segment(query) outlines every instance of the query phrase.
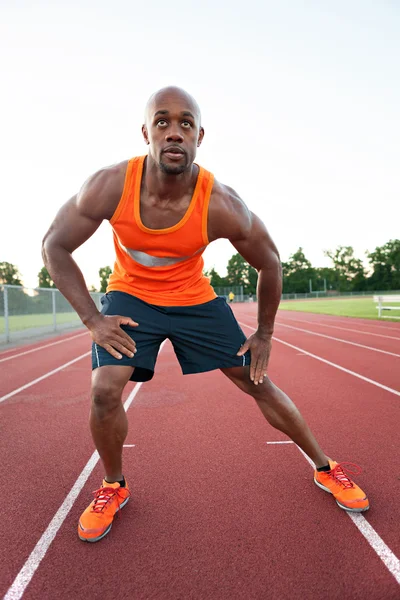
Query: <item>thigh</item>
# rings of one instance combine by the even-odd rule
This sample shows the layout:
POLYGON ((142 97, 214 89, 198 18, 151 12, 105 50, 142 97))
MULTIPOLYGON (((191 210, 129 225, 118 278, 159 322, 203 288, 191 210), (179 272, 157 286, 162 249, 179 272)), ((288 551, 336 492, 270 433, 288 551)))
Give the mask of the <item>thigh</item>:
POLYGON ((221 370, 223 374, 227 377, 234 383, 243 391, 248 392, 249 387, 249 383, 253 384, 250 379, 250 366, 240 367, 222 368, 221 370))
POLYGON ((235 318, 231 309, 224 298, 219 297, 212 301, 199 305, 171 309, 171 329, 170 338, 184 374, 203 372, 218 369, 244 366, 250 364, 250 353, 248 352, 243 356, 237 356, 238 351, 246 338, 235 318))
POLYGON ((93 397, 101 395, 107 395, 114 396, 121 395, 126 385, 131 378, 135 367, 115 365, 107 365, 94 369, 92 372, 92 379, 91 388, 93 397))
POLYGON ((254 383, 250 378, 250 366, 241 367, 225 368, 221 369, 222 373, 226 376, 243 391, 255 397, 261 395, 275 387, 268 376, 264 376, 263 382, 256 385, 254 383))
POLYGON ((161 343, 167 338, 169 321, 163 309, 147 303, 129 294, 122 292, 109 292, 101 299, 103 315, 117 315, 130 317, 138 323, 138 327, 121 326, 135 342, 137 350, 136 354, 131 358, 123 355, 121 359, 116 359, 98 344, 92 343, 92 369, 100 369, 105 366, 124 367, 133 368, 129 380, 136 381, 149 381, 153 376, 157 357, 161 343))

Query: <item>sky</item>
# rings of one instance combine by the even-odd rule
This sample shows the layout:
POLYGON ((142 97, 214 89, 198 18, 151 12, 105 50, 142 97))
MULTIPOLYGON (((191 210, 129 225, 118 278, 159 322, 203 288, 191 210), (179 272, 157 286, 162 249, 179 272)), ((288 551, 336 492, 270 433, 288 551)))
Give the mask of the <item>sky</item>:
MULTIPOLYGON (((147 152, 141 133, 145 103, 152 92, 168 84, 183 87, 196 98, 201 107, 205 138, 195 160, 239 193, 250 209, 261 217, 277 245, 283 261, 301 246, 314 267, 330 265, 323 251, 350 244, 358 257, 400 235, 400 5, 396 0, 364 1, 233 0, 119 1, 87 0, 22 2, 5 0, 0 7, 0 85, 0 173, 1 195, 0 260, 17 264, 25 286, 36 287, 41 266, 41 240, 60 206, 77 192, 88 176, 103 167, 147 152)), ((89 286, 99 287, 98 268, 113 264, 114 256, 110 224, 105 221, 93 237, 73 254, 89 286)), ((227 262, 235 250, 226 239, 212 243, 204 253, 205 265, 224 275, 227 262)))

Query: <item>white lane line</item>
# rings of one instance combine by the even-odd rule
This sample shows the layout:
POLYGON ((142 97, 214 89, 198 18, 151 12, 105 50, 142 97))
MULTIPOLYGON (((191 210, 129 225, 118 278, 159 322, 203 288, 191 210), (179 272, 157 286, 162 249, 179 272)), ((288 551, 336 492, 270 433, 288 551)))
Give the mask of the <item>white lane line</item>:
POLYGON ((400 358, 400 354, 398 354, 391 352, 364 345, 346 340, 311 331, 309 330, 281 323, 279 323, 280 326, 290 328, 295 330, 300 331, 313 335, 326 338, 332 340, 366 349, 385 354, 400 358))
POLYGON ((130 448, 135 447, 135 444, 126 444, 122 446, 125 448, 130 448))
POLYGON ((35 572, 74 503, 77 497, 100 458, 96 450, 92 455, 67 496, 33 550, 8 591, 4 597, 4 600, 19 600, 22 596, 26 588, 29 584, 35 572))
MULTIPOLYGON (((379 535, 360 513, 351 513, 346 513, 370 545, 377 554, 391 574, 395 577, 396 581, 400 584, 400 561, 385 543, 379 535)), ((315 358, 358 377, 394 393, 400 396, 400 392, 393 390, 357 374, 314 355, 310 353, 306 353, 315 358)), ((315 465, 299 446, 295 445, 314 469, 315 465)), ((274 337, 274 339, 296 349, 296 347, 274 337)), ((255 331, 255 328, 243 323, 241 324, 255 331)))
POLYGON ((64 343, 82 336, 87 335, 87 332, 84 332, 71 337, 43 345, 39 347, 15 354, 11 356, 8 356, 4 358, 0 358, 0 362, 4 362, 12 359, 32 353, 38 351, 42 350, 51 346, 58 345, 56 344, 64 343))
MULTIPOLYGON (((342 318, 332 315, 326 315, 320 314, 319 316, 329 317, 328 316, 334 317, 335 321, 342 323, 349 324, 349 318, 354 325, 354 321, 357 320, 357 324, 361 326, 366 326, 371 327, 377 329, 383 329, 391 331, 396 331, 397 334, 398 327, 396 327, 396 323, 393 322, 393 327, 384 325, 380 323, 376 323, 376 320, 372 319, 362 321, 358 318, 349 317, 348 319, 342 318)), ((317 313, 312 313, 315 314, 317 313)))
MULTIPOLYGON (((40 563, 44 557, 59 530, 78 496, 96 465, 99 460, 99 455, 97 449, 92 455, 81 473, 78 477, 72 488, 33 550, 12 584, 3 600, 19 600, 24 593, 40 563)), ((137 383, 124 404, 125 411, 127 411, 143 383, 137 383)))
POLYGON ((265 443, 269 445, 272 444, 294 444, 294 442, 292 441, 270 441, 268 442, 265 443))
MULTIPOLYGON (((353 522, 363 536, 382 561, 386 567, 400 585, 400 561, 365 518, 361 513, 352 513, 344 511, 353 522)), ((301 453, 314 470, 315 466, 312 461, 299 446, 296 445, 301 453)))
POLYGON ((0 398, 0 403, 12 397, 22 391, 30 387, 52 375, 69 366, 87 356, 92 353, 89 351, 68 362, 53 370, 30 382, 11 392, 1 397, 0 398))
MULTIPOLYGON (((99 460, 97 449, 92 455, 67 496, 39 540, 9 589, 3 600, 20 600, 45 555, 73 505, 76 499, 99 460)), ((142 385, 142 382, 136 384, 123 405, 126 413, 142 385)), ((167 340, 160 345, 160 353, 167 340)))
MULTIPOLYGON (((321 323, 316 321, 311 321, 300 319, 285 319, 292 322, 297 322, 310 324, 315 326, 332 328, 341 330, 346 331, 354 332, 360 334, 369 335, 378 337, 382 337, 387 339, 391 339, 400 341, 400 337, 396 337, 383 334, 375 333, 367 331, 363 331, 356 329, 342 327, 334 325, 330 325, 325 323, 321 323)), ((283 323, 277 320, 277 324, 283 324, 283 323)))
MULTIPOLYGON (((317 360, 329 365, 340 370, 356 377, 373 385, 385 390, 398 396, 400 396, 400 392, 396 390, 382 384, 366 377, 360 374, 345 368, 337 364, 304 350, 285 341, 280 339, 273 336, 273 340, 274 340, 314 358, 317 360)), ((239 321, 240 324, 246 327, 255 331, 255 328, 245 323, 239 321)))

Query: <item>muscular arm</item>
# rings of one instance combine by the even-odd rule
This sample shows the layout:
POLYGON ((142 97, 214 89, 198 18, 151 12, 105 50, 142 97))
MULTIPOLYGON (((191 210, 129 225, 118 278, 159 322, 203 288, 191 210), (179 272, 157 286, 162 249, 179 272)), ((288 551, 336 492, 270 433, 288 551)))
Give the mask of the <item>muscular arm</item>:
POLYGON ((258 271, 257 297, 258 301, 258 332, 262 335, 272 335, 275 317, 280 301, 282 288, 282 280, 281 265, 278 251, 264 224, 256 215, 249 211, 243 202, 231 188, 217 184, 217 196, 210 205, 209 224, 210 239, 227 238, 247 262, 258 271))
POLYGON ((244 234, 243 238, 238 240, 231 240, 233 245, 248 263, 258 271, 257 295, 258 303, 258 330, 261 334, 265 334, 269 335, 273 333, 276 313, 280 302, 282 289, 282 273, 280 260, 278 251, 266 228, 260 219, 252 213, 250 213, 250 227, 244 234))
POLYGON ((72 253, 93 235, 104 219, 111 219, 122 193, 126 162, 120 165, 102 170, 91 177, 84 185, 79 193, 64 204, 59 211, 45 236, 42 245, 42 254, 44 263, 57 287, 75 309, 83 323, 87 325, 99 312, 88 292, 82 272, 72 257, 72 253))
POLYGON ((239 356, 244 355, 249 349, 251 353, 250 378, 256 385, 263 382, 266 372, 270 355, 275 316, 280 302, 282 281, 279 255, 275 245, 262 222, 257 216, 250 212, 242 201, 232 189, 217 183, 210 204, 208 227, 210 241, 219 238, 227 238, 249 264, 257 270, 259 275, 257 287, 258 307, 258 327, 256 332, 247 339, 238 352, 239 356))

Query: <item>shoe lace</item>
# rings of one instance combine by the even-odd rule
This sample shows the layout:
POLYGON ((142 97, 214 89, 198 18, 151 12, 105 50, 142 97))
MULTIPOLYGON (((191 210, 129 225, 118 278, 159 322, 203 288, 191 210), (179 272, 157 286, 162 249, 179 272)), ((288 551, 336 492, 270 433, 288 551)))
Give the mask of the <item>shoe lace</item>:
POLYGON ((118 508, 120 507, 120 503, 119 499, 122 497, 120 493, 120 488, 106 487, 102 487, 97 490, 93 491, 95 498, 91 511, 97 513, 101 513, 110 501, 111 501, 115 496, 118 504, 118 508))
POLYGON ((343 462, 337 464, 328 474, 346 489, 354 488, 354 484, 347 474, 358 475, 363 472, 362 471, 361 467, 355 463, 347 462, 343 462), (356 471, 349 469, 347 465, 351 466, 356 467, 356 471), (346 466, 344 469, 344 464, 346 466))

